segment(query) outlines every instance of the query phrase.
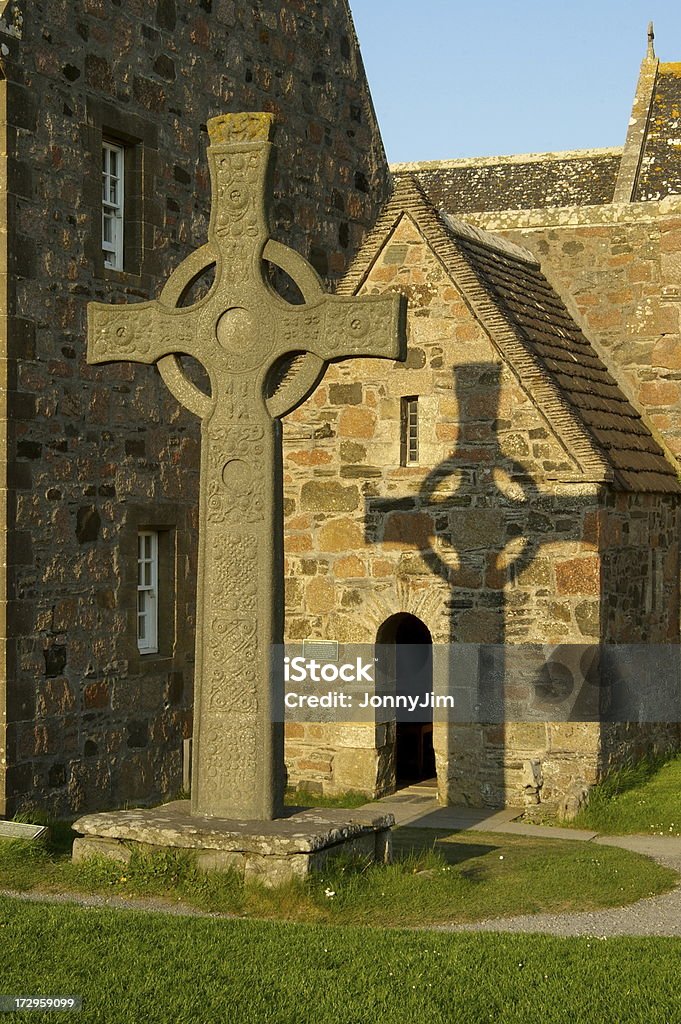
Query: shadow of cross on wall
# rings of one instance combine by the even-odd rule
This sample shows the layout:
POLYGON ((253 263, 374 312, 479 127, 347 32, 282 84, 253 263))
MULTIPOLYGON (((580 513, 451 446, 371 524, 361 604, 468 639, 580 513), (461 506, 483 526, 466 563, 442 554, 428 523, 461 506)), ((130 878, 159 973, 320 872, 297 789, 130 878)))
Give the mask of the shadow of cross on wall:
MULTIPOLYGON (((434 635, 433 692, 454 696, 454 709, 434 714, 441 721, 435 741, 438 758, 447 757, 450 780, 457 770, 453 761, 466 742, 482 750, 484 799, 502 805, 505 796, 504 769, 505 722, 514 721, 598 720, 604 695, 598 685, 598 619, 584 623, 585 639, 574 624, 561 623, 568 643, 547 644, 549 608, 556 596, 552 563, 541 555, 543 546, 566 541, 592 547, 594 542, 585 536, 584 515, 599 508, 597 487, 586 485, 574 462, 533 471, 501 447, 498 428, 512 425, 498 421, 502 367, 494 363, 473 363, 454 368, 458 413, 458 436, 455 451, 426 475, 416 494, 394 499, 368 499, 366 505, 366 540, 415 549, 430 573, 446 582, 450 590, 446 611, 448 635, 434 635), (551 492, 552 474, 562 481, 574 481, 574 494, 551 492)), ((593 598, 598 606, 600 583, 595 580, 593 598)))

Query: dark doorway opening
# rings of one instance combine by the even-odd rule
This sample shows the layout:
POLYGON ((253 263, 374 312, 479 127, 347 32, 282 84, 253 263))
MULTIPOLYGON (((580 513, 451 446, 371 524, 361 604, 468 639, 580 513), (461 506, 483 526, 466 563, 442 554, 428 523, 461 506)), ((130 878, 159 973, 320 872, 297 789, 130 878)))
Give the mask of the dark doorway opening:
MULTIPOLYGON (((417 698, 422 705, 433 691, 432 650, 432 637, 426 625, 417 617, 409 613, 397 613, 384 622, 378 632, 377 643, 380 647, 379 657, 384 681, 394 685, 394 694, 417 698)), ((433 779, 436 774, 435 758, 433 746, 433 720, 432 707, 421 706, 414 712, 397 711, 395 728, 395 779, 398 787, 433 779)))

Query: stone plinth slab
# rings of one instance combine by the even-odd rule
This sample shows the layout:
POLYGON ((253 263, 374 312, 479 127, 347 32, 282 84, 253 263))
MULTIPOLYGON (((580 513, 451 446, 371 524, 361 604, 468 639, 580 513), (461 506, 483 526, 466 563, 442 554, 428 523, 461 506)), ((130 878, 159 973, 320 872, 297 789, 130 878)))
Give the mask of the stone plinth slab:
POLYGON ((377 808, 304 810, 276 820, 254 821, 201 817, 190 814, 190 801, 178 801, 158 807, 87 815, 74 822, 73 829, 84 836, 74 841, 73 860, 78 861, 97 855, 122 861, 128 859, 130 850, 137 844, 153 848, 175 848, 195 851, 198 865, 206 870, 237 869, 247 878, 258 878, 266 885, 276 885, 321 869, 329 859, 340 854, 359 854, 380 862, 389 862, 391 851, 391 828, 394 824, 394 816, 377 808))

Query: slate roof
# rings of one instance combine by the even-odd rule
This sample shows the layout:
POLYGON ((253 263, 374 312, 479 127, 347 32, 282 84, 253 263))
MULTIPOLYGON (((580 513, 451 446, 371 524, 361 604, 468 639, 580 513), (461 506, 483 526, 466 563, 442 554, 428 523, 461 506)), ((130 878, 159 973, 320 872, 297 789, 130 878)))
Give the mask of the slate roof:
POLYGON ((432 204, 453 213, 461 214, 505 210, 537 209, 550 207, 600 205, 612 202, 622 152, 621 148, 563 153, 536 154, 525 157, 502 157, 471 160, 430 162, 419 164, 395 164, 390 168, 396 180, 405 174, 413 174, 432 204))
POLYGON ((402 177, 338 290, 343 295, 357 292, 380 250, 405 212, 412 217, 426 240, 464 294, 515 371, 578 462, 586 479, 612 481, 619 489, 643 492, 681 493, 675 467, 608 370, 544 276, 534 255, 509 241, 466 224, 436 210, 410 175, 402 177))
POLYGON ((648 201, 661 199, 668 195, 681 193, 681 63, 660 63, 658 67, 639 174, 633 197, 634 201, 648 201))

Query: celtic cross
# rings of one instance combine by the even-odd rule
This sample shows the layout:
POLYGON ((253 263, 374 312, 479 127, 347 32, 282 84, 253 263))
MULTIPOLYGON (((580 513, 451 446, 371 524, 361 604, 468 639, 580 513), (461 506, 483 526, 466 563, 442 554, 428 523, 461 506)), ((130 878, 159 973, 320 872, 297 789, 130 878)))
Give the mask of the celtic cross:
POLYGON ((299 405, 315 388, 328 361, 357 356, 401 358, 404 348, 405 299, 397 294, 359 298, 325 295, 318 275, 298 253, 269 238, 267 211, 271 157, 271 115, 247 113, 217 117, 209 121, 212 205, 207 244, 190 255, 170 277, 158 300, 130 305, 89 304, 88 361, 95 364, 123 360, 157 364, 165 382, 178 401, 201 418, 202 429, 193 750, 192 815, 268 820, 281 814, 284 771, 281 677, 278 661, 283 639, 283 513, 280 417, 299 405), (299 306, 286 302, 267 281, 263 260, 278 266, 294 280, 304 300, 299 306), (191 355, 203 365, 210 379, 210 396, 198 388, 184 375, 179 355, 191 355), (208 294, 191 306, 180 305, 194 282, 212 265, 216 272, 208 294))

